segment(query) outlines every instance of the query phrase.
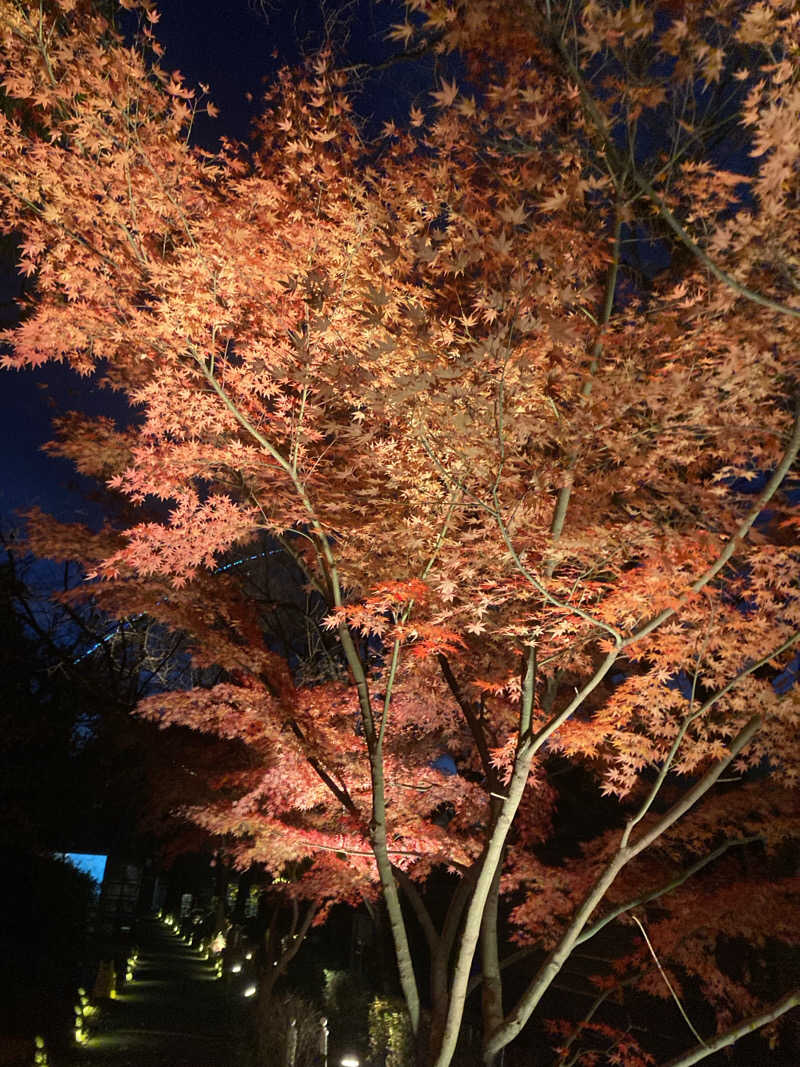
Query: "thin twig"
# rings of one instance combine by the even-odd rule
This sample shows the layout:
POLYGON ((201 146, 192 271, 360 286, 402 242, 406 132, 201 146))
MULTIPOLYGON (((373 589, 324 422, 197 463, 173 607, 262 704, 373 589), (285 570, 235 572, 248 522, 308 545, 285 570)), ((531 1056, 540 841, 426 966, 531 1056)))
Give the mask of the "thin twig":
POLYGON ((632 915, 633 919, 639 927, 646 944, 655 963, 684 1020, 695 1038, 705 1047, 707 1047, 705 1042, 696 1029, 689 1018, 658 957, 643 925, 636 915, 632 915))

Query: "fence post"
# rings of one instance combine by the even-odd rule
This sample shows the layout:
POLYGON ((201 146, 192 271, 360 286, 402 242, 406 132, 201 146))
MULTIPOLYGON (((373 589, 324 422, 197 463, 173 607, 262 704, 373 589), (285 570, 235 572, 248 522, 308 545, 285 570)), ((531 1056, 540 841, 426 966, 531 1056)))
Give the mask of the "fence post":
POLYGON ((297 1028, 297 1019, 291 1018, 288 1029, 287 1038, 285 1067, 295 1067, 298 1037, 297 1028))
POLYGON ((320 1029, 319 1048, 321 1067, 328 1067, 328 1043, 329 1031, 327 1018, 323 1016, 320 1020, 320 1029))

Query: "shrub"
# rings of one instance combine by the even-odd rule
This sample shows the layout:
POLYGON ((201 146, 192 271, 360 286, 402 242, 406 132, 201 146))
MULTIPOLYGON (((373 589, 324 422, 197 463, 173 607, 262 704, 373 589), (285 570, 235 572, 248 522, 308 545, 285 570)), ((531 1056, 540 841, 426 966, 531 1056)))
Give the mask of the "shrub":
POLYGON ((406 1009, 400 998, 375 996, 369 1008, 369 1042, 371 1054, 379 1059, 382 1054, 384 1067, 411 1067, 413 1060, 413 1045, 410 1023, 406 1009))
POLYGON ((262 1062, 281 1064, 286 1063, 287 1042, 291 1019, 296 1021, 297 1039, 295 1067, 314 1067, 319 1049, 321 1012, 316 1004, 297 994, 290 993, 270 999, 257 1019, 258 1045, 262 1062))

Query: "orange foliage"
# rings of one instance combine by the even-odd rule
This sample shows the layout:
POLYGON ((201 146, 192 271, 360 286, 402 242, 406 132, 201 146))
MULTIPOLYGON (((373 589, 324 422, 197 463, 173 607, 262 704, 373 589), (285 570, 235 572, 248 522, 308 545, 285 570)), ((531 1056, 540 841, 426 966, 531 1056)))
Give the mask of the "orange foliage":
MULTIPOLYGON (((160 68, 149 1, 122 5, 146 13, 138 48, 127 48, 86 0, 47 0, 40 8, 2 0, 0 61, 8 107, 0 116, 4 156, 0 200, 4 230, 21 234, 21 270, 36 277, 35 300, 20 325, 6 332, 8 367, 60 360, 123 391, 142 417, 124 433, 71 416, 54 447, 133 502, 168 501, 169 516, 90 538, 37 518, 30 539, 41 552, 84 553, 98 600, 118 614, 142 610, 194 635, 198 662, 221 664, 230 679, 216 688, 151 697, 143 715, 245 740, 255 753, 248 787, 193 815, 208 829, 240 838, 240 863, 309 860, 308 892, 347 899, 392 888, 391 867, 421 884, 435 865, 480 872, 451 999, 438 1009, 445 1033, 457 1025, 471 957, 469 925, 488 900, 486 841, 498 841, 519 940, 568 955, 580 933, 626 900, 636 903, 717 847, 765 848, 777 871, 792 828, 800 755, 797 689, 780 694, 771 681, 793 656, 800 636, 798 497, 786 492, 800 441, 795 405, 800 385, 800 93, 796 4, 702 4, 581 3, 577 21, 558 26, 557 5, 411 0, 390 35, 405 46, 424 44, 462 64, 374 143, 366 143, 342 74, 327 51, 275 81, 249 147, 225 142, 212 154, 191 147, 188 123, 205 98, 160 68), (264 538, 284 538, 328 613, 334 667, 306 686, 264 645, 256 610, 215 567, 264 538), (631 823, 633 845, 657 833, 649 850, 627 856, 595 903, 592 893, 620 857, 620 831, 605 831, 556 868, 536 853, 558 823, 556 767, 564 758, 590 776, 631 823), (702 796, 673 827, 664 814, 729 756, 742 788, 702 796), (711 121, 737 122, 750 154, 741 172, 705 151, 711 121), (623 243, 657 238, 670 253, 669 271, 636 281, 623 243), (709 119, 700 106, 721 85, 742 90, 709 119), (737 479, 777 471, 759 494, 739 493, 737 479), (778 514, 781 537, 756 520, 767 507, 778 514), (514 822, 508 839, 498 839, 498 811, 514 822), (436 769, 446 750, 460 773, 436 769)), ((650 934, 666 964, 697 976, 724 1023, 759 1005, 716 965, 716 942, 732 935, 736 893, 754 892, 730 855, 724 870, 659 899, 650 934)), ((789 881, 766 879, 747 935, 754 944, 772 930, 791 941, 789 881)), ((514 1016, 487 1020, 487 1058, 513 1038, 553 978, 539 973, 514 1016)), ((629 1036, 596 1019, 582 1034, 618 1043, 607 1062, 649 1063, 629 1036)), ((642 963, 641 988, 657 992, 644 948, 622 940, 620 970, 642 963)), ((414 984, 397 941, 412 1019, 414 984)), ((448 1064, 447 1035, 430 1062, 448 1064)))

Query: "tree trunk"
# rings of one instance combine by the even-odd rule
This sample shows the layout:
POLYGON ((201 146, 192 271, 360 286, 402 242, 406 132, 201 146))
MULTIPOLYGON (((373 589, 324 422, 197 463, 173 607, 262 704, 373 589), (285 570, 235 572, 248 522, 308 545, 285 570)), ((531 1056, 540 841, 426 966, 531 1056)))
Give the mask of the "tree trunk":
MULTIPOLYGON (((497 925, 499 901, 499 890, 502 867, 499 863, 487 899, 482 919, 480 939, 482 971, 482 1014, 484 1042, 503 1021, 502 988, 498 947, 497 925)), ((494 1055, 485 1056, 484 1063, 489 1067, 493 1067, 498 1061, 494 1055)))
POLYGON ((432 1062, 441 1047, 447 1015, 448 998, 447 968, 449 955, 440 947, 433 955, 431 963, 431 1011, 429 1031, 427 1035, 426 1048, 432 1062))
POLYGON ((213 930, 211 934, 218 934, 226 929, 226 899, 228 880, 228 870, 218 852, 216 859, 216 882, 215 889, 216 901, 213 930))

